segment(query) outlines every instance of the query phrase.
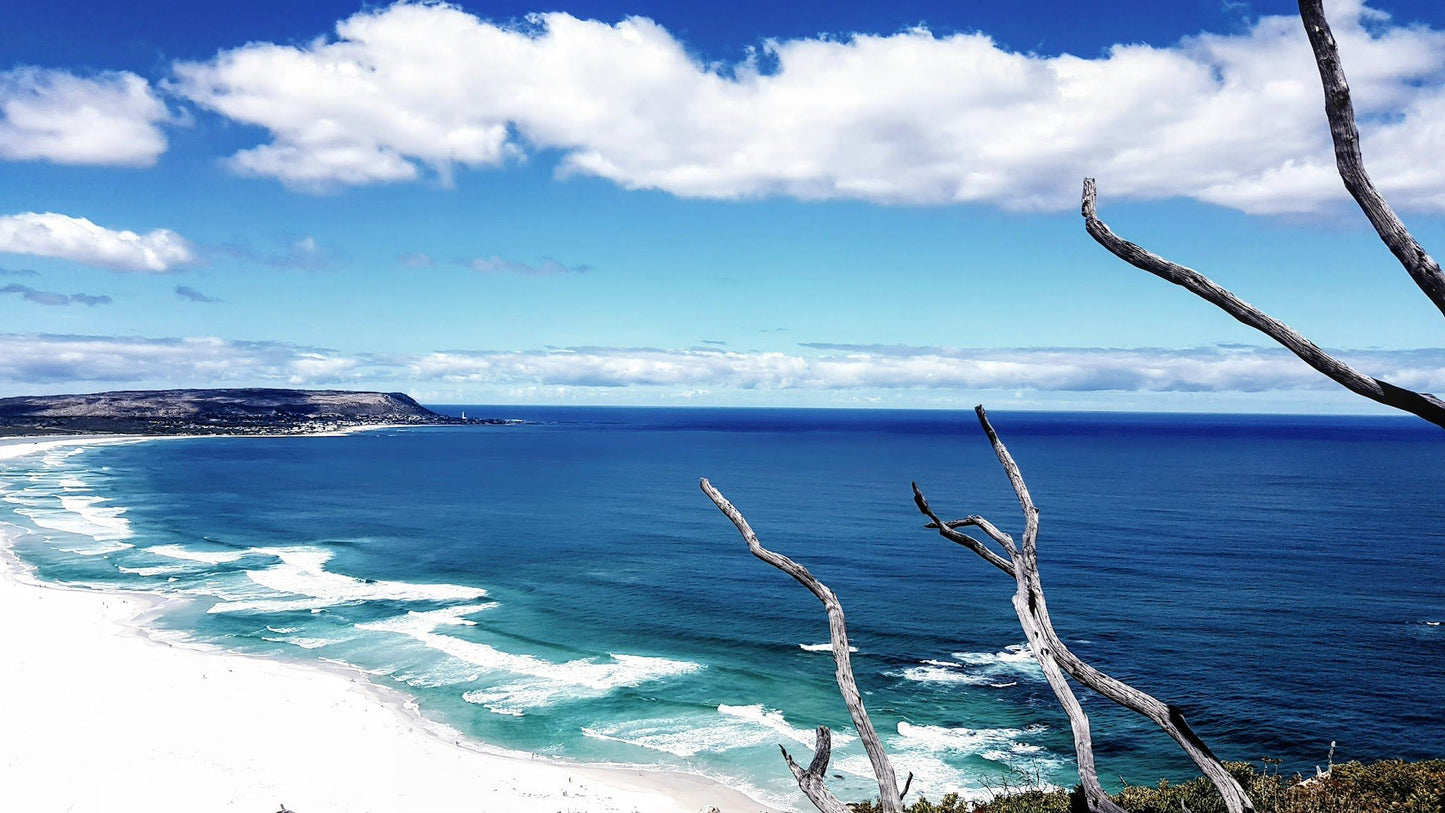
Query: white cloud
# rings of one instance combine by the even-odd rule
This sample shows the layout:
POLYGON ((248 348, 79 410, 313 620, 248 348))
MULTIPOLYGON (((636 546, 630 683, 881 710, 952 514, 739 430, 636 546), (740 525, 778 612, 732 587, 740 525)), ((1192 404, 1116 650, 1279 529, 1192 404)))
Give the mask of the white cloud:
POLYGON ((77 218, 55 213, 27 213, 0 216, 0 252, 56 258, 119 270, 151 272, 164 272, 193 261, 196 257, 189 243, 174 231, 158 229, 142 234, 126 230, 114 230, 102 227, 85 218, 77 218))
MULTIPOLYGON (((512 26, 486 22, 445 4, 401 4, 343 19, 334 38, 300 46, 254 43, 175 68, 176 91, 233 119, 268 129, 271 140, 230 157, 233 169, 310 189, 418 178, 423 166, 447 182, 455 167, 494 167, 525 158, 529 150, 560 150, 560 172, 601 176, 629 188, 659 189, 686 197, 731 198, 765 195, 933 204, 978 201, 1019 209, 1057 209, 1076 205, 1080 177, 1096 174, 1109 198, 1191 197, 1252 212, 1309 212, 1344 198, 1333 164, 1318 77, 1301 25, 1296 17, 1264 17, 1242 34, 1194 36, 1171 46, 1119 45, 1096 57, 1034 55, 1005 50, 983 34, 936 35, 920 28, 895 34, 768 41, 761 57, 726 66, 704 64, 670 33, 647 19, 633 18, 611 25, 551 12, 512 26)), ((1378 183, 1401 207, 1445 211, 1445 164, 1436 156, 1445 119, 1445 31, 1392 25, 1356 0, 1329 4, 1363 128, 1366 155, 1378 183)))
POLYGON ((46 160, 62 164, 152 166, 168 145, 159 125, 171 118, 165 106, 144 78, 128 72, 111 72, 85 78, 60 70, 23 67, 0 73, 0 158, 11 160, 46 160))
MULTIPOLYGON (((377 355, 270 342, 246 342, 207 338, 153 338, 58 335, 0 334, 0 392, 23 393, 40 387, 286 385, 404 389, 512 396, 524 392, 544 401, 564 393, 588 393, 589 400, 629 400, 647 392, 664 399, 682 399, 705 393, 714 401, 790 402, 806 397, 817 403, 846 403, 880 396, 896 403, 972 403, 984 393, 1014 392, 1137 395, 1157 400, 1188 392, 1189 403, 1201 403, 1218 394, 1295 392, 1302 410, 1334 393, 1356 408, 1366 407, 1280 348, 1212 347, 1173 350, 1142 348, 965 349, 928 347, 808 345, 793 353, 682 349, 592 347, 525 351, 455 351, 405 355, 377 355)), ((1349 352, 1345 357, 1365 371, 1414 390, 1445 390, 1445 349, 1349 352)), ((1050 394, 1049 401, 1071 397, 1050 394)))
POLYGON ((240 342, 209 338, 184 338, 164 339, 67 335, 0 334, 0 381, 18 393, 19 387, 52 384, 84 385, 88 382, 177 386, 217 386, 253 384, 292 385, 337 383, 357 362, 334 352, 267 342, 240 342))
POLYGON ((460 264, 475 271, 487 274, 515 274, 527 276, 546 276, 587 273, 591 267, 583 264, 569 266, 549 257, 542 257, 536 262, 530 263, 493 256, 482 258, 466 258, 456 261, 460 264))
MULTIPOLYGON (((1336 386, 1285 351, 1271 348, 1215 347, 1178 350, 1148 349, 1058 348, 969 349, 815 345, 823 353, 736 352, 706 349, 584 348, 547 351, 461 353, 439 351, 410 362, 410 380, 585 387, 674 386, 782 390, 871 390, 875 389, 974 390, 1024 389, 1041 391, 1206 392, 1252 392, 1273 390, 1326 389, 1336 386)), ((1419 389, 1445 389, 1445 350, 1356 352, 1348 355, 1364 369, 1401 386, 1419 389)))
POLYGON ((317 271, 333 269, 348 262, 346 254, 338 246, 322 243, 310 235, 288 240, 282 250, 258 250, 248 242, 229 243, 208 248, 207 253, 211 258, 220 258, 265 265, 276 268, 317 271))

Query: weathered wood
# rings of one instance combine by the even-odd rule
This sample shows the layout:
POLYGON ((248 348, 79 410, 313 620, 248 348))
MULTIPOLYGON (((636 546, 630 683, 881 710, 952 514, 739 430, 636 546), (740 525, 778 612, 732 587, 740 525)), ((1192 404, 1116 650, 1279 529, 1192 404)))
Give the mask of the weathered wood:
MULTIPOLYGON (((1327 377, 1354 392, 1382 404, 1405 411, 1445 428, 1445 401, 1431 394, 1412 391, 1363 374, 1332 356, 1283 323, 1247 303, 1193 269, 1171 262, 1115 235, 1097 216, 1097 188, 1093 178, 1084 181, 1081 210, 1089 234, 1101 245, 1122 260, 1192 292, 1247 325, 1270 337, 1327 377)), ((1445 315, 1445 271, 1419 244, 1374 185, 1364 166, 1349 86, 1321 0, 1298 0, 1300 15, 1314 54, 1323 89, 1326 115, 1331 131, 1337 170, 1345 186, 1384 243, 1431 302, 1445 315)))
POLYGON ((1365 169, 1350 91, 1332 32, 1324 13, 1322 0, 1298 0, 1300 15, 1313 51, 1323 86, 1326 115, 1330 125, 1338 172, 1345 186, 1376 230, 1381 239, 1433 304, 1445 315, 1445 274, 1438 263, 1419 244, 1377 189, 1365 169))
MULTIPOLYGON (((915 504, 923 514, 931 520, 925 527, 938 529, 940 534, 949 540, 968 548, 997 568, 1013 577, 1014 571, 1013 564, 988 548, 984 543, 957 530, 963 523, 945 523, 932 512, 918 485, 915 481, 912 485, 915 504)), ((1007 547, 1012 545, 1012 540, 1004 541, 990 533, 989 535, 1007 547)))
POLYGON ((799 787, 821 813, 850 813, 849 808, 834 795, 825 785, 826 773, 831 756, 831 731, 825 726, 819 726, 816 731, 816 738, 814 756, 809 766, 806 770, 799 767, 783 745, 779 746, 782 756, 795 778, 799 787))
MULTIPOLYGON (((828 616, 836 682, 867 754, 879 786, 880 807, 883 813, 902 813, 901 796, 893 767, 869 718, 854 678, 844 615, 841 605, 833 591, 811 574, 806 568, 787 557, 764 548, 741 512, 704 478, 700 482, 701 489, 723 514, 732 522, 756 557, 793 577, 823 603, 828 616)), ((826 728, 819 728, 819 747, 824 746, 826 728)), ((799 778, 800 788, 813 799, 812 795, 799 778)), ((790 767, 795 768, 795 777, 799 775, 795 765, 789 759, 790 767)), ((830 813, 829 809, 818 806, 825 813, 830 813)), ((821 773, 816 784, 821 787, 821 773)))
POLYGON ((1348 389, 1374 401, 1414 414, 1445 429, 1445 402, 1431 394, 1415 392, 1363 374, 1327 353, 1287 325, 1246 302, 1195 270, 1172 262, 1116 235, 1098 218, 1096 209, 1097 189, 1093 177, 1084 180, 1081 209, 1088 233, 1103 247, 1127 263, 1186 289, 1224 311, 1239 321, 1263 333, 1283 346, 1310 366, 1348 389))
MULTIPOLYGON (((1015 579, 1016 589, 1012 604, 1035 659, 1069 720, 1075 748, 1076 762, 1088 809, 1093 813, 1124 813, 1108 796, 1099 781, 1094 759, 1090 722, 1062 672, 1044 630, 1048 620, 1038 615, 1039 602, 1033 597, 1032 580, 1028 572, 1030 565, 1012 538, 982 517, 974 516, 954 522, 942 522, 930 509, 916 482, 913 486, 914 499, 921 512, 931 520, 927 527, 939 530, 941 535, 968 548, 990 563, 1003 569, 1015 579), (977 526, 1006 550, 1009 559, 1000 566, 1002 559, 977 540, 957 532, 956 527, 977 526)), ((1031 516, 1038 517, 1035 509, 1031 516)))
POLYGON ((1090 721, 1066 679, 1052 649, 1046 632, 1047 620, 1037 613, 1031 578, 1026 573, 1026 568, 1021 567, 1016 576, 1016 591, 1012 603, 1035 658, 1044 673, 1046 679, 1069 720, 1076 753, 1076 762, 1088 809, 1092 813, 1126 813, 1110 799, 1099 781, 1092 748, 1090 721))
MULTIPOLYGON (((1025 518, 1025 530, 1020 544, 990 524, 967 520, 969 525, 993 530, 985 532, 1002 544, 1009 553, 1016 582, 1015 609, 1037 659, 1049 679, 1049 666, 1054 663, 1071 677, 1113 701, 1150 719, 1176 741, 1220 792, 1230 813, 1251 813, 1255 808, 1245 792, 1187 723, 1181 711, 1094 668, 1071 652, 1055 631, 1048 610, 1038 566, 1037 549, 1039 515, 1018 466, 992 426, 982 405, 975 412, 1016 494, 1025 518)), ((1095 804, 1086 771, 1097 787, 1091 744, 1088 739, 1087 718, 1084 717, 1083 740, 1075 727, 1075 743, 1080 765, 1081 778, 1091 805, 1095 804)), ((978 548, 949 534, 958 534, 932 512, 915 483, 915 503, 931 521, 929 525, 946 538, 968 547, 987 561, 995 563, 978 548)), ((1054 689, 1074 726, 1075 716, 1062 693, 1054 689)))

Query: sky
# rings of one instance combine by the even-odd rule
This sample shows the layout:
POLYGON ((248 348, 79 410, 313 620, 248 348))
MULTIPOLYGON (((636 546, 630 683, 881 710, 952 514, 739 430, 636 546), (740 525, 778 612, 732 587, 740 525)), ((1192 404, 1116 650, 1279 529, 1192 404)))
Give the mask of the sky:
MULTIPOLYGON (((1201 271, 1370 374, 1413 389, 1445 391, 1445 325, 1353 207, 1335 172, 1318 76, 1293 4, 1278 2, 767 2, 383 3, 259 1, 232 3, 15 1, 0 32, 0 396, 125 388, 255 386, 401 390, 427 403, 799 406, 1275 412, 1377 412, 1200 299, 1117 260, 1086 236, 1077 209, 1082 178, 1098 177, 1101 217, 1122 236, 1201 271)), ((1445 7, 1439 2, 1326 3, 1354 94, 1368 170, 1428 250, 1445 242, 1445 7)))

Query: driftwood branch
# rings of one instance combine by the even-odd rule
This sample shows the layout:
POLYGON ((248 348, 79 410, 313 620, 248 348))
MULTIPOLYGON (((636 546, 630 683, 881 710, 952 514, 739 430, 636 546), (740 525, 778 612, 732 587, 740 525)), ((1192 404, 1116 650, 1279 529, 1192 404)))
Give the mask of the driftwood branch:
MULTIPOLYGON (((902 813, 901 796, 893 767, 869 718, 854 678, 843 610, 835 594, 804 567, 785 556, 765 549, 741 512, 704 478, 700 482, 701 489, 726 517, 733 523, 756 557, 791 576, 822 602, 828 615, 832 650, 835 664, 835 677, 841 694, 869 759, 878 783, 881 813, 902 813)), ((795 765, 789 760, 801 788, 824 813, 831 813, 831 809, 821 806, 803 783, 801 776, 807 776, 808 772, 799 773, 795 765)), ((830 744, 826 728, 819 728, 819 748, 830 744)), ((822 788, 821 773, 816 784, 822 788)))
POLYGON ((1376 230, 1380 238, 1434 305, 1445 315, 1445 276, 1440 266, 1415 239, 1376 188, 1365 169, 1350 91, 1332 32, 1324 13, 1322 0, 1298 0, 1300 15, 1313 50, 1323 86, 1326 116, 1330 124, 1338 172, 1347 189, 1376 230))
MULTIPOLYGON (((1249 797, 1187 723, 1181 711, 1094 668, 1071 652, 1055 631, 1050 618, 1038 568, 1037 541, 1039 514, 1017 464, 994 430, 982 405, 975 412, 1016 494, 1027 523, 1020 545, 1009 551, 1012 564, 1008 572, 1016 578, 1016 592, 1013 603, 1034 654, 1072 723, 1081 777, 1092 810, 1116 810, 1098 787, 1087 720, 1065 683, 1062 692, 1056 684, 1054 670, 1061 669, 1080 683, 1147 718, 1171 736, 1218 788, 1230 813, 1248 813, 1254 809, 1249 797)), ((938 522, 915 484, 915 502, 944 537, 951 539, 947 523, 938 522)), ((984 553, 975 548, 975 553, 988 560, 984 553)))
POLYGON ((816 731, 816 740, 814 756, 809 766, 806 770, 799 767, 783 745, 779 746, 782 756, 795 778, 799 787, 821 813, 850 813, 849 808, 834 795, 825 785, 826 773, 831 756, 831 731, 825 726, 819 726, 816 731))
POLYGON ((1379 403, 1405 411, 1445 428, 1445 402, 1431 394, 1415 392, 1363 374, 1329 354, 1284 323, 1260 310, 1193 269, 1172 262, 1116 235, 1096 215, 1097 190, 1094 178, 1084 180, 1081 210, 1089 234, 1103 247, 1127 263, 1186 289, 1277 342, 1322 374, 1354 392, 1379 403))

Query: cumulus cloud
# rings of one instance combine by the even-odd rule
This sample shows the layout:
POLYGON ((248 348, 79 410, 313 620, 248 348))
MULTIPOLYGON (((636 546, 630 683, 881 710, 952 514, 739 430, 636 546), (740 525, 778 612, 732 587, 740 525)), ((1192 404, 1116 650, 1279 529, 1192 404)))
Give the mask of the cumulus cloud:
POLYGON ((79 304, 90 306, 112 303, 112 299, 105 295, 95 295, 80 293, 67 295, 59 293, 39 290, 21 284, 10 284, 0 287, 0 294, 18 295, 27 301, 39 304, 56 306, 60 305, 79 304))
POLYGON ((11 160, 45 160, 60 164, 152 166, 168 144, 160 126, 171 118, 165 106, 144 78, 128 72, 110 72, 84 78, 62 70, 22 67, 0 73, 0 158, 11 160))
POLYGON ((174 292, 178 298, 189 301, 199 303, 215 303, 221 301, 206 295, 193 287, 182 285, 175 286, 174 292))
MULTIPOLYGON (((603 177, 628 188, 659 189, 684 197, 733 198, 768 195, 923 204, 983 202, 1014 209, 1058 209, 1075 205, 1081 176, 1098 175, 1106 196, 1144 199, 1183 196, 1257 213, 1312 212, 1344 198, 1335 172, 1316 68, 1300 23, 1294 16, 1264 16, 1236 35, 1201 34, 1168 46, 1116 45, 1097 55, 1041 55, 1007 50, 982 33, 936 34, 920 27, 898 33, 767 41, 750 58, 735 64, 704 63, 664 27, 635 16, 612 25, 549 12, 509 25, 483 21, 451 5, 402 3, 339 21, 334 37, 296 46, 257 42, 174 67, 174 89, 198 104, 269 132, 270 140, 231 156, 232 169, 312 190, 419 178, 425 170, 447 182, 456 167, 498 167, 543 149, 560 152, 559 173, 603 177)), ((1397 26, 1357 0, 1336 0, 1329 8, 1353 89, 1372 173, 1399 207, 1445 212, 1445 163, 1436 160, 1445 114, 1445 32, 1420 26, 1397 26)))
POLYGON ((457 263, 478 272, 492 274, 516 274, 530 276, 544 276, 585 273, 591 270, 590 266, 582 264, 568 266, 550 257, 542 257, 537 262, 529 263, 492 256, 487 258, 462 258, 457 263))
POLYGON ((164 272, 193 261, 196 257, 189 243, 174 231, 158 229, 142 234, 126 230, 117 231, 100 226, 85 218, 72 217, 61 214, 29 212, 0 216, 0 252, 56 258, 123 271, 164 272))

